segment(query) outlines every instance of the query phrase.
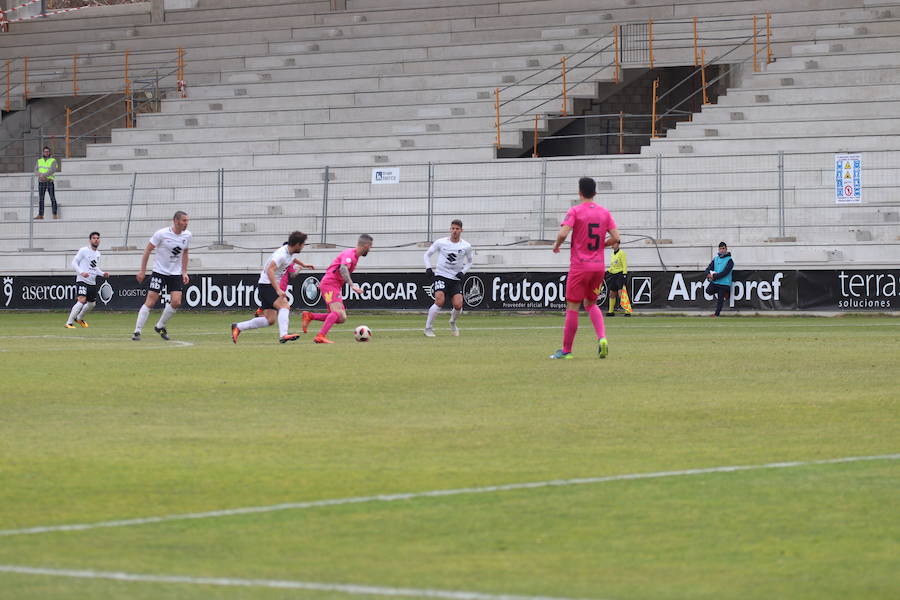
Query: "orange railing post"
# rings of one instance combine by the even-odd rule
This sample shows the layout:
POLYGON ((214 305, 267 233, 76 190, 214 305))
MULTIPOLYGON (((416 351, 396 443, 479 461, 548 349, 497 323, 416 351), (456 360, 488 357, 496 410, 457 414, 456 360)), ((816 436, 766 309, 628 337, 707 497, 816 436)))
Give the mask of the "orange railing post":
POLYGON ((76 53, 73 57, 72 80, 72 95, 76 98, 78 95, 79 90, 77 82, 77 66, 78 56, 76 53))
POLYGON ((567 57, 563 56, 561 60, 562 76, 562 105, 561 116, 568 116, 567 105, 567 69, 566 65, 567 57))
POLYGON ((614 25, 614 61, 615 67, 614 80, 615 84, 620 82, 620 68, 619 47, 620 25, 614 25))
POLYGON ((67 159, 71 158, 70 140, 71 118, 71 110, 67 105, 66 110, 66 119, 65 142, 65 156, 67 159))
POLYGON ((131 83, 129 77, 129 52, 127 49, 124 53, 124 84, 125 106, 125 128, 131 128, 132 115, 131 117, 132 109, 132 102, 131 83))
POLYGON ((653 38, 653 20, 651 17, 648 22, 648 31, 649 53, 649 68, 652 69, 654 68, 653 38))
POLYGON ((535 114, 533 134, 534 139, 533 146, 533 153, 532 158, 538 158, 538 125, 539 115, 535 114))
POLYGON ((651 138, 653 139, 657 138, 656 125, 657 120, 656 115, 657 92, 658 90, 659 80, 658 78, 653 81, 652 88, 652 103, 651 126, 651 138))
POLYGON ((767 53, 766 64, 770 64, 773 62, 773 58, 771 42, 771 13, 766 13, 766 39, 767 53))
POLYGON ((622 154, 624 153, 624 112, 620 110, 619 119, 619 153, 622 154))
POLYGON ((753 17, 753 72, 759 72, 759 67, 757 55, 758 55, 758 26, 757 17, 755 14, 753 17))
POLYGON ((499 150, 501 146, 500 114, 500 89, 495 87, 495 115, 496 137, 495 147, 499 150))
POLYGON ((694 63, 694 67, 699 66, 699 56, 698 33, 698 19, 695 15, 693 18, 693 37, 694 63))
POLYGON ((10 113, 11 109, 11 59, 7 59, 6 64, 6 95, 5 110, 10 113))
POLYGON ((705 70, 705 49, 701 49, 701 71, 702 91, 703 105, 709 104, 709 101, 707 91, 707 80, 705 70))
POLYGON ((29 81, 29 58, 24 56, 24 101, 27 103, 30 92, 28 87, 29 81))

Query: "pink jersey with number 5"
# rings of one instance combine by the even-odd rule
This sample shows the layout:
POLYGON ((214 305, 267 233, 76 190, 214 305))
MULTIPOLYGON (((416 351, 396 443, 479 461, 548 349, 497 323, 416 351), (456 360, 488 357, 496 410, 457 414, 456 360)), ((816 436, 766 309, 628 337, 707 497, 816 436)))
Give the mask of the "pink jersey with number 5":
POLYGON ((570 272, 601 272, 605 271, 604 249, 607 232, 617 228, 615 221, 607 209, 591 201, 581 203, 570 208, 561 224, 572 228, 570 258, 570 272))

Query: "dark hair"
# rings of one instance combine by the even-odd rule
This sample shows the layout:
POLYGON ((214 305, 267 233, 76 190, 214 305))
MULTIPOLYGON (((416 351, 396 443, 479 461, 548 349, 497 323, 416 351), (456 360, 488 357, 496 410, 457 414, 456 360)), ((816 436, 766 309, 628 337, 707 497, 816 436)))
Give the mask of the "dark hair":
POLYGON ((177 220, 181 218, 183 216, 187 216, 187 213, 183 211, 179 210, 175 212, 173 216, 173 220, 177 220))
POLYGON ((463 226, 463 224, 461 220, 459 219, 455 219, 451 221, 451 225, 456 225, 460 227, 461 229, 463 226))
POLYGON ((288 246, 295 246, 299 244, 305 244, 308 236, 304 233, 299 231, 293 231, 289 236, 287 243, 288 246))
POLYGON ((727 246, 726 242, 722 241, 721 241, 718 246, 719 247, 727 247, 727 246))
POLYGON ((42 150, 47 150, 52 152, 52 149, 48 146, 44 146, 42 150))
POLYGON ((373 238, 371 235, 367 234, 361 234, 358 239, 358 243, 369 244, 373 243, 373 238))
POLYGON ((593 198, 596 194, 596 183, 594 179, 589 177, 583 177, 579 179, 579 191, 581 195, 585 198, 589 199, 593 198))
POLYGON ((89 234, 89 239, 95 235, 96 235, 99 237, 100 237, 100 233, 96 231, 94 231, 89 234))

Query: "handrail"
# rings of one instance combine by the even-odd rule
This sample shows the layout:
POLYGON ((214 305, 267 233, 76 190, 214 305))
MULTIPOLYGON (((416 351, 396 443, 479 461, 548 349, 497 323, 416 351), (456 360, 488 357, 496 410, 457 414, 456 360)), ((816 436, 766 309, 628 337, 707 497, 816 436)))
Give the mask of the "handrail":
MULTIPOLYGON (((742 65, 752 58, 758 71, 759 39, 760 31, 757 14, 737 19, 727 19, 729 21, 752 22, 753 33, 748 36, 718 36, 713 39, 719 45, 730 40, 738 40, 737 44, 731 45, 708 63, 705 58, 705 48, 700 47, 698 31, 698 20, 695 16, 689 21, 663 21, 664 24, 680 23, 692 25, 693 31, 692 41, 695 59, 695 68, 689 75, 657 97, 658 80, 654 82, 650 135, 651 139, 657 137, 656 125, 662 119, 668 117, 694 114, 679 109, 699 93, 703 93, 704 104, 708 103, 707 90, 733 70, 734 66, 727 68, 711 81, 706 81, 706 66, 721 64, 724 59, 752 42, 753 50, 749 57, 739 61, 737 65, 742 65), (656 112, 657 103, 678 91, 685 84, 696 79, 698 72, 703 80, 700 90, 694 91, 658 116, 656 112)), ((615 25, 612 32, 613 42, 581 62, 575 67, 580 67, 588 60, 612 46, 616 54, 614 60, 594 71, 570 87, 564 84, 562 92, 516 115, 497 123, 498 148, 499 146, 500 126, 526 122, 536 110, 556 100, 561 96, 565 99, 569 90, 594 77, 605 69, 612 67, 615 71, 614 83, 619 83, 619 54, 623 49, 619 42, 619 25, 615 25)), ((766 65, 771 61, 771 14, 767 13, 765 30, 766 40, 766 65)), ((652 70, 654 63, 652 33, 653 21, 648 19, 647 42, 650 49, 649 63, 652 70)), ((533 87, 502 104, 506 104, 551 83, 555 82, 560 77, 554 77, 543 84, 533 87)), ((566 136, 547 136, 540 139, 563 139, 571 137, 594 137, 594 134, 566 136)), ((687 37, 674 36, 666 39, 667 42, 687 40, 687 37)), ((533 135, 535 136, 533 154, 537 154, 537 130, 535 126, 533 135)), ((559 114, 567 119, 577 118, 566 114, 565 107, 559 114)), ((726 19, 703 19, 705 21, 722 22, 726 19)), ((565 76, 565 61, 563 66, 565 76)))

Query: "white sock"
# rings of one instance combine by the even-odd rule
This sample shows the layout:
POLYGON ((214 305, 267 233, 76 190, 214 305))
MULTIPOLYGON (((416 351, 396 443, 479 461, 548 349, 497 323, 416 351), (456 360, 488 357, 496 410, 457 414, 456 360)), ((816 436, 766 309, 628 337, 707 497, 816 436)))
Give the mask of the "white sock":
POLYGON ((85 302, 77 318, 79 320, 83 321, 85 316, 95 307, 96 303, 94 302, 85 302))
POLYGON ((150 314, 150 309, 145 304, 140 308, 135 327, 135 332, 140 333, 142 330, 150 314))
POLYGON ((441 309, 437 304, 433 304, 429 309, 425 327, 427 329, 431 329, 433 325, 433 321, 441 309))
POLYGON ((279 309, 277 319, 278 319, 279 331, 281 337, 282 337, 288 334, 289 322, 289 316, 290 312, 289 309, 279 309))
POLYGON ((268 320, 264 317, 257 317, 243 322, 237 323, 237 328, 242 331, 270 326, 268 320))
POLYGON ((177 312, 177 309, 173 308, 171 304, 167 304, 165 308, 156 325, 156 328, 163 328, 171 317, 177 312))
POLYGON ((450 323, 455 323, 462 311, 458 311, 458 310, 454 308, 451 310, 450 323))
POLYGON ((71 325, 78 318, 82 310, 84 305, 80 302, 76 302, 72 308, 66 324, 71 325))

